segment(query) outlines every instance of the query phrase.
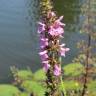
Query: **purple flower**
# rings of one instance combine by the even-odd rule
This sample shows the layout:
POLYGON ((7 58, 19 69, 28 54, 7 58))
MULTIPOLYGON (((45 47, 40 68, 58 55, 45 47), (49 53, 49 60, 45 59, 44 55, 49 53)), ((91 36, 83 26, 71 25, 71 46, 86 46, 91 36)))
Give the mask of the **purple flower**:
POLYGON ((60 51, 59 49, 60 55, 65 57, 65 53, 71 49, 67 48, 63 48, 63 46, 65 46, 65 44, 61 44, 63 45, 60 45, 60 51))
POLYGON ((45 51, 39 52, 39 55, 42 55, 47 54, 47 50, 43 50, 45 51))
POLYGON ((51 25, 50 28, 48 32, 50 35, 55 36, 55 30, 51 25))
POLYGON ((47 72, 50 67, 51 66, 47 63, 46 62, 43 66, 44 71, 47 72))
POLYGON ((37 31, 39 34, 45 31, 45 24, 41 22, 38 22, 39 27, 38 25, 38 31, 37 31))
POLYGON ((60 21, 64 18, 63 17, 62 15, 61 17, 58 17, 60 18, 56 20, 53 25, 54 28, 63 27, 66 25, 60 21))
POLYGON ((56 20, 50 27, 49 31, 48 31, 50 35, 54 36, 58 36, 62 37, 63 32, 64 34, 64 29, 62 27, 66 25, 60 21, 64 18, 63 17, 62 15, 61 17, 58 17, 60 18, 56 20))
POLYGON ((50 11, 49 11, 47 15, 48 19, 49 18, 56 16, 56 14, 54 12, 50 11))
POLYGON ((67 44, 62 43, 64 44, 62 44, 58 46, 63 47, 67 44))
POLYGON ((50 62, 48 60, 46 61, 42 61, 43 65, 44 64, 48 63, 47 64, 50 62))
POLYGON ((45 50, 41 52, 39 52, 40 57, 42 61, 46 60, 48 57, 47 51, 45 50))
MULTIPOLYGON (((55 37, 57 37, 56 40, 56 44, 58 45, 60 46, 56 46, 56 53, 58 49, 58 54, 59 52, 60 56, 64 56, 65 58, 65 53, 70 50, 69 48, 65 48, 65 44, 63 44, 59 45, 60 44, 60 41, 59 41, 62 36, 63 38, 64 29, 63 29, 65 25, 65 24, 60 21, 63 19, 63 16, 62 16, 57 19, 54 17, 57 17, 55 13, 52 11, 48 11, 47 17, 45 17, 49 20, 54 19, 56 20, 53 22, 49 22, 51 23, 46 22, 45 24, 42 22, 38 22, 38 31, 40 38, 40 48, 41 52, 39 52, 39 53, 41 60, 41 61, 43 65, 43 69, 47 72, 50 67, 52 67, 53 73, 53 75, 58 76, 62 75, 61 74, 61 66, 60 68, 59 64, 55 64, 54 66, 50 63, 53 63, 48 60, 50 59, 51 61, 51 52, 49 52, 49 47, 47 49, 47 46, 50 46, 51 47, 50 49, 54 47, 55 41, 55 37), (53 37, 51 40, 50 37, 53 37), (45 33, 47 32, 48 34, 45 33)), ((55 57, 54 59, 57 61, 57 60, 55 57)), ((52 53, 53 55, 54 50, 52 53)), ((52 59, 53 61, 53 58, 52 59)))
POLYGON ((48 39, 46 38, 41 38, 40 41, 40 47, 43 48, 46 46, 48 46, 48 39))
POLYGON ((59 76, 61 73, 61 68, 56 64, 55 63, 54 70, 54 74, 55 76, 59 76))
POLYGON ((49 30, 49 34, 53 36, 62 36, 62 35, 64 32, 63 28, 61 27, 54 28, 52 25, 49 30))
POLYGON ((55 30, 57 36, 58 35, 62 35, 64 32, 63 28, 59 27, 55 30))

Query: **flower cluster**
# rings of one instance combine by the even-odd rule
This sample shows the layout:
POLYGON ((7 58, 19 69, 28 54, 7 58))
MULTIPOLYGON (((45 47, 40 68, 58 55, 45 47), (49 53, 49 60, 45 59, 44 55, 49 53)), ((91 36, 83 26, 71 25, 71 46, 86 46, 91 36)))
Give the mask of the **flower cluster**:
POLYGON ((40 50, 39 54, 43 65, 43 69, 47 72, 51 67, 52 65, 53 67, 53 74, 56 76, 60 76, 61 72, 61 68, 59 63, 57 62, 59 61, 54 60, 50 54, 51 53, 58 53, 60 57, 61 56, 64 56, 65 58, 65 54, 68 50, 69 52, 69 48, 65 48, 65 44, 61 44, 60 46, 60 38, 62 38, 64 33, 64 29, 62 28, 66 25, 60 21, 63 19, 63 16, 59 17, 57 20, 56 15, 54 12, 48 12, 47 17, 47 18, 49 21, 52 20, 50 24, 50 21, 48 24, 44 23, 44 21, 39 22, 38 25, 38 33, 40 36, 40 50), (56 20, 53 19, 56 18, 56 20), (52 62, 55 61, 54 63, 52 62))

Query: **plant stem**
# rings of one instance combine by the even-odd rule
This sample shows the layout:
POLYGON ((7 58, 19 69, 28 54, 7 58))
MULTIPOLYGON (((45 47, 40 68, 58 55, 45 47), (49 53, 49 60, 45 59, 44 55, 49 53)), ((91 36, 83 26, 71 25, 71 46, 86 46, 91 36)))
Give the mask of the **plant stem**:
POLYGON ((64 86, 63 80, 62 79, 62 75, 60 79, 61 79, 61 84, 63 91, 64 96, 68 96, 66 94, 66 90, 64 86))
POLYGON ((91 45, 91 37, 89 33, 88 35, 88 49, 86 55, 86 60, 85 69, 84 82, 82 94, 81 96, 84 96, 86 93, 87 87, 88 77, 89 71, 88 73, 89 65, 89 61, 88 60, 90 56, 89 57, 90 52, 89 49, 91 45))
POLYGON ((87 10, 88 16, 88 27, 87 25, 88 29, 87 27, 88 34, 87 32, 88 36, 88 40, 87 47, 86 51, 87 49, 86 54, 85 65, 85 69, 84 82, 82 93, 82 95, 80 96, 85 96, 87 89, 88 78, 89 72, 88 73, 89 69, 89 62, 90 54, 91 50, 90 52, 91 42, 91 31, 92 31, 90 27, 90 6, 91 8, 90 4, 90 0, 88 0, 88 12, 87 10))

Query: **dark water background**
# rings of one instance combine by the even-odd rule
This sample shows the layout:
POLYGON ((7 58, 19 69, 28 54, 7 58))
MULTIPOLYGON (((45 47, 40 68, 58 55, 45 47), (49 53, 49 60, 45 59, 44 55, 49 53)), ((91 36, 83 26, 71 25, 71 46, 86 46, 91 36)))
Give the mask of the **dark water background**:
MULTIPOLYGON (((39 17, 38 13, 39 9, 39 4, 38 0, 0 0, 0 82, 9 82, 10 80, 10 66, 15 66, 22 69, 29 67, 34 71, 41 67, 39 60, 38 51, 39 48, 38 43, 38 36, 36 32, 36 23, 38 20, 37 18, 39 17)), ((79 41, 82 36, 79 33, 79 27, 81 23, 81 21, 80 16, 81 18, 80 9, 80 5, 82 0, 53 0, 55 1, 54 4, 56 10, 59 15, 64 15, 64 22, 66 23, 65 32, 65 36, 63 42, 66 42, 68 48, 69 46, 71 50, 69 53, 68 53, 66 58, 64 58, 63 63, 67 64, 68 62, 69 64, 76 55, 77 53, 76 45, 76 42, 79 41)))

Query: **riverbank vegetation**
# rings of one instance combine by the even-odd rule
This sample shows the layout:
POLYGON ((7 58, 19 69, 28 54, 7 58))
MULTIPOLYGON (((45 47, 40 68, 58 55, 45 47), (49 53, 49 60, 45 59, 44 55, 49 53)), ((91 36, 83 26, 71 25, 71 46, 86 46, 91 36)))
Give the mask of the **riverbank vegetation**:
MULTIPOLYGON (((46 75, 43 69, 41 69, 37 70, 34 74, 30 69, 22 70, 20 70, 14 67, 11 68, 11 69, 13 77, 13 81, 12 84, 0 84, 0 96, 45 96, 46 88, 45 79, 46 81, 46 75)), ((62 93, 65 89, 66 91, 66 96, 81 96, 81 94, 83 86, 83 81, 82 77, 84 73, 84 66, 82 64, 78 63, 72 63, 67 65, 62 68, 64 72, 63 75, 63 79, 62 84, 61 82, 58 88, 62 93)), ((96 94, 96 79, 94 75, 92 82, 91 80, 88 84, 88 89, 87 93, 88 95, 86 96, 95 96, 96 94)), ((60 96, 65 96, 63 95, 62 95, 60 96)))
POLYGON ((66 53, 67 52, 71 50, 71 48, 69 48, 65 47, 65 43, 62 44, 62 39, 64 35, 64 30, 65 24, 61 22, 63 18, 63 16, 57 16, 57 14, 54 10, 51 0, 41 0, 40 5, 41 10, 40 15, 41 15, 40 20, 38 23, 38 32, 40 40, 40 51, 38 54, 40 55, 41 61, 43 68, 39 69, 35 72, 31 72, 33 71, 28 68, 25 70, 19 70, 19 69, 15 67, 11 67, 10 69, 13 77, 13 81, 12 84, 1 84, 0 87, 0 96, 96 96, 96 47, 96 26, 94 26, 96 22, 94 22, 94 13, 93 15, 94 10, 92 9, 91 11, 91 6, 94 4, 90 1, 92 0, 87 0, 87 2, 82 6, 82 10, 81 10, 85 17, 86 17, 83 23, 81 28, 80 33, 84 35, 85 37, 84 39, 77 43, 77 47, 79 51, 78 53, 79 53, 77 57, 69 64, 64 65, 62 62, 62 57, 65 57, 66 53))

